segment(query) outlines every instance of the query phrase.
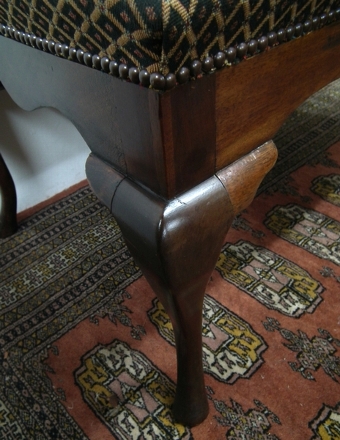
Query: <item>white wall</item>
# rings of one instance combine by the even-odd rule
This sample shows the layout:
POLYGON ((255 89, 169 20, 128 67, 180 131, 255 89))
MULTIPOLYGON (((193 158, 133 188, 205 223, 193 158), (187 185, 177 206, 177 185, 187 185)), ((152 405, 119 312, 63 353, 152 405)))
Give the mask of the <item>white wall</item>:
POLYGON ((58 112, 52 109, 39 109, 32 112, 23 111, 13 102, 5 90, 0 90, 0 151, 11 173, 17 188, 18 213, 47 199, 77 183, 85 179, 85 163, 90 151, 79 133, 71 123, 58 112))

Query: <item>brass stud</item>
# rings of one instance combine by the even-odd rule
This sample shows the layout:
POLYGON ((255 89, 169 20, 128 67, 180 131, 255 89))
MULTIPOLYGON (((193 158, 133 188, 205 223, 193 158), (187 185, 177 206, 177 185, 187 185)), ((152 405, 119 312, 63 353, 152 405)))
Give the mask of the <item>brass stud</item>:
POLYGON ((101 70, 101 58, 97 55, 93 55, 92 58, 92 63, 93 67, 97 69, 97 70, 101 70))
POLYGON ((68 45, 64 44, 63 44, 61 48, 61 52, 63 56, 63 57, 68 58, 70 54, 70 49, 68 45))
POLYGON ((47 39, 43 39, 42 42, 42 47, 44 51, 48 51, 48 41, 47 39))
POLYGON ((157 90, 163 90, 165 87, 165 80, 164 76, 159 73, 152 73, 150 76, 150 86, 157 90))
POLYGON ((329 23, 333 22, 336 18, 336 12, 334 10, 330 10, 328 13, 328 21, 329 23))
POLYGON ((92 59, 92 55, 89 53, 87 52, 83 54, 83 61, 86 66, 91 67, 93 66, 92 59))
POLYGON ((291 25, 292 26, 288 26, 287 30, 286 28, 286 32, 287 40, 289 41, 293 39, 295 32, 295 26, 291 25))
POLYGON ((93 55, 92 60, 92 64, 95 69, 100 70, 101 70, 102 66, 101 67, 100 56, 98 55, 93 55))
POLYGON ((312 20, 312 28, 313 30, 317 30, 319 28, 320 24, 320 17, 316 16, 318 17, 313 17, 312 20))
POLYGON ((74 47, 70 47, 68 50, 69 58, 74 61, 78 60, 77 59, 77 52, 78 52, 74 47))
POLYGON ((55 52, 57 56, 61 56, 63 55, 62 50, 62 45, 59 43, 55 43, 55 52))
POLYGON ((168 90, 169 90, 175 87, 176 85, 176 77, 173 73, 169 73, 165 78, 165 89, 168 90))
POLYGON ((220 51, 214 57, 214 66, 218 69, 222 68, 225 64, 226 56, 224 52, 220 51))
POLYGON ((139 84, 139 72, 137 68, 136 67, 132 67, 129 69, 128 76, 132 83, 139 84))
POLYGON ((36 46, 35 43, 37 37, 35 35, 31 34, 29 39, 30 41, 31 46, 34 47, 36 46))
POLYGON ((76 51, 76 57, 79 62, 79 63, 83 64, 84 62, 84 51, 80 49, 79 49, 77 50, 76 51))
POLYGON ((48 43, 48 49, 50 53, 54 54, 56 53, 55 48, 56 44, 53 40, 49 40, 48 43))
POLYGON ((285 29, 280 29, 277 33, 277 38, 279 43, 281 43, 285 42, 287 38, 286 31, 285 29))
POLYGON ((212 57, 207 57, 203 60, 202 65, 202 69, 205 73, 209 73, 214 67, 214 61, 212 57))
POLYGON ((226 51, 226 56, 227 60, 229 63, 233 63, 235 61, 236 57, 236 49, 233 47, 229 47, 226 51))
POLYGON ((248 44, 248 52, 250 56, 252 56, 257 52, 258 48, 258 41, 254 39, 251 39, 248 44))
POLYGON ((31 34, 27 33, 24 34, 25 43, 28 45, 32 44, 30 42, 30 38, 31 34))
POLYGON ((179 84, 183 84, 187 82, 189 80, 190 76, 190 72, 188 68, 186 67, 181 67, 176 76, 177 80, 179 84))
POLYGON ((246 56, 248 49, 248 44, 247 44, 243 42, 238 45, 236 49, 237 58, 242 59, 246 56))
POLYGON ((190 72, 193 77, 196 77, 202 73, 202 63, 198 60, 193 60, 190 67, 190 72))
POLYGON ((267 36, 268 38, 268 43, 270 47, 271 45, 271 47, 275 45, 276 43, 277 45, 277 33, 275 32, 270 32, 270 34, 269 32, 267 36))
POLYGON ((312 20, 306 20, 303 25, 303 31, 305 34, 309 33, 312 29, 312 20))
POLYGON ((104 72, 109 73, 110 71, 109 67, 110 61, 108 57, 102 57, 101 60, 101 67, 104 72))
POLYGON ((139 80, 142 86, 147 87, 151 86, 150 85, 150 75, 148 71, 144 69, 139 72, 139 80))
POLYGON ((295 27, 295 31, 294 36, 298 38, 298 37, 302 36, 303 32, 303 27, 302 23, 297 23, 295 27))
POLYGON ((109 70, 112 75, 118 77, 119 75, 119 67, 118 63, 114 60, 112 60, 109 64, 109 70))
POLYGON ((320 15, 320 22, 321 26, 323 26, 327 24, 328 18, 328 14, 326 13, 324 13, 320 15))
POLYGON ((119 77, 123 79, 127 79, 128 78, 129 70, 128 66, 125 64, 120 64, 119 67, 119 77))
POLYGON ((266 50, 268 46, 268 37, 266 36, 261 36, 258 40, 258 49, 262 52, 266 50))
POLYGON ((38 37, 37 37, 35 41, 36 47, 41 50, 43 49, 42 42, 42 38, 38 37))

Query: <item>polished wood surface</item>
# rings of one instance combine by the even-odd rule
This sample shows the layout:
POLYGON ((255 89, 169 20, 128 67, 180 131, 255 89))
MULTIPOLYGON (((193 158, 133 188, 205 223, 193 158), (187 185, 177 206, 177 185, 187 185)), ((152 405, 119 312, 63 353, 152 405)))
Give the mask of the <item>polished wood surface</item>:
POLYGON ((310 96, 323 87, 340 77, 340 26, 337 22, 319 30, 269 50, 237 65, 216 73, 216 170, 220 169, 272 138, 291 113, 310 96))
POLYGON ((216 152, 215 85, 215 75, 211 75, 177 88, 160 96, 161 119, 163 138, 163 146, 167 177, 167 197, 172 197, 186 190, 210 177, 215 172, 216 152))
POLYGON ((330 82, 340 77, 340 61, 337 55, 340 43, 340 22, 336 23, 257 55, 234 66, 228 67, 163 93, 126 82, 102 72, 52 55, 0 36, 0 79, 11 96, 22 108, 29 110, 45 106, 56 108, 73 122, 93 152, 111 164, 118 170, 165 198, 171 198, 202 182, 214 173, 270 139, 288 117, 304 100, 330 82))
POLYGON ((94 155, 90 155, 86 167, 87 177, 95 193, 111 210, 120 227, 127 245, 146 278, 163 305, 171 320, 175 335, 177 358, 177 387, 173 410, 175 418, 178 422, 191 426, 197 425, 204 420, 208 412, 208 405, 204 383, 202 359, 202 312, 205 289, 218 258, 228 230, 234 217, 251 202, 260 183, 265 175, 273 166, 277 157, 277 151, 272 141, 268 143, 179 196, 169 200, 164 199, 135 183, 113 169, 94 155), (113 185, 108 185, 106 181, 112 181, 113 185))
POLYGON ((291 113, 310 96, 334 80, 340 78, 340 59, 338 55, 340 44, 340 24, 337 22, 324 28, 273 48, 239 63, 178 87, 161 95, 160 101, 164 156, 166 161, 167 183, 167 196, 171 197, 184 191, 203 180, 211 171, 213 159, 216 172, 272 138, 291 113), (189 141, 194 139, 194 145, 200 146, 196 150, 189 141), (194 93, 201 97, 201 101, 192 97, 194 93), (204 148, 198 139, 204 140, 204 148), (205 136, 210 132, 210 140, 205 136), (182 131, 176 131, 179 125, 182 131), (201 127, 207 127, 206 132, 201 127))
POLYGON ((226 167, 218 172, 216 174, 228 192, 235 214, 239 213, 249 205, 255 196, 258 188, 262 181, 264 175, 271 169, 277 158, 277 151, 272 140, 271 140, 234 163, 231 167, 226 167))

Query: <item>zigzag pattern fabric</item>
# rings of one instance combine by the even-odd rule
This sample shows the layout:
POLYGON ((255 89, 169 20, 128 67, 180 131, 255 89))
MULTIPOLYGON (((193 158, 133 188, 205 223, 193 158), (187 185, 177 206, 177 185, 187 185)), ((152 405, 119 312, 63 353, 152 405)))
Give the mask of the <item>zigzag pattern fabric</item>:
POLYGON ((299 0, 295 1, 283 0, 0 0, 0 24, 9 25, 20 31, 27 32, 95 54, 152 72, 177 73, 179 69, 195 59, 202 59, 228 47, 251 39, 295 23, 303 22, 309 18, 340 7, 340 0, 299 0))

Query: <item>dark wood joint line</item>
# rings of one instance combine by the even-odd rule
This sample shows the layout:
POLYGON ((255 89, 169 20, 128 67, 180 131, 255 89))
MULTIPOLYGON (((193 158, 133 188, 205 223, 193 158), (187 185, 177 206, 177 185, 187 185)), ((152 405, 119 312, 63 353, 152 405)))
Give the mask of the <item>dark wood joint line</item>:
POLYGON ((94 154, 92 152, 87 159, 85 168, 88 181, 92 190, 102 203, 111 210, 112 202, 115 194, 119 185, 126 177, 110 165, 94 154))
POLYGON ((191 82, 170 91, 160 96, 160 115, 165 167, 166 167, 167 195, 170 199, 201 183, 212 176, 216 171, 216 80, 215 75, 208 75, 196 81, 191 82))

